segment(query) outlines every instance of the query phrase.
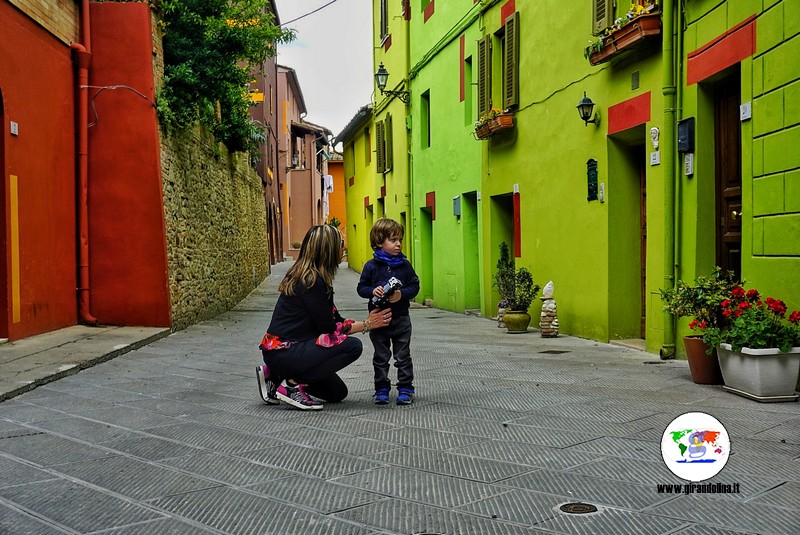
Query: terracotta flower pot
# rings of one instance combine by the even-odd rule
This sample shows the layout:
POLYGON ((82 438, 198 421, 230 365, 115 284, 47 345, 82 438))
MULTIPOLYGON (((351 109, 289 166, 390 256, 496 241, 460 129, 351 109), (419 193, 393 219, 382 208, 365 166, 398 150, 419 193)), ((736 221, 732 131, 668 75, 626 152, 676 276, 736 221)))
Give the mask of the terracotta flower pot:
POLYGON ((683 339, 693 383, 694 382, 698 384, 717 385, 723 384, 723 380, 716 350, 715 348, 710 355, 706 353, 708 346, 700 336, 685 336, 683 339))

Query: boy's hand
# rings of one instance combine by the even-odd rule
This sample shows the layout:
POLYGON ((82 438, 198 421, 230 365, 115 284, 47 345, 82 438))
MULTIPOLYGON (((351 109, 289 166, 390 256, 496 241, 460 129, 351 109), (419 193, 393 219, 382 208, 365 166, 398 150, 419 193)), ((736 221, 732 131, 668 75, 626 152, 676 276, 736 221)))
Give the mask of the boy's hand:
POLYGON ((383 286, 378 286, 372 291, 373 296, 381 298, 384 294, 384 290, 383 286))
POLYGON ((390 303, 395 303, 399 301, 401 299, 402 295, 400 291, 401 290, 395 290, 390 296, 388 299, 389 304, 390 303))

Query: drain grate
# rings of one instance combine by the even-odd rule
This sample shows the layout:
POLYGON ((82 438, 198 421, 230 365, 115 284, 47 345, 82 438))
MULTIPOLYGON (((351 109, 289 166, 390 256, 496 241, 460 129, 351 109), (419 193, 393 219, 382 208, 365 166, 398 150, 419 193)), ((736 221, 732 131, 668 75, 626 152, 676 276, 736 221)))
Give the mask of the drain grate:
POLYGON ((559 354, 568 353, 572 351, 564 350, 543 350, 545 351, 540 351, 537 353, 544 354, 559 354))
POLYGON ((570 514, 584 514, 596 512, 598 511, 597 507, 593 505, 585 503, 576 502, 572 503, 568 503, 561 505, 559 509, 563 512, 570 514))

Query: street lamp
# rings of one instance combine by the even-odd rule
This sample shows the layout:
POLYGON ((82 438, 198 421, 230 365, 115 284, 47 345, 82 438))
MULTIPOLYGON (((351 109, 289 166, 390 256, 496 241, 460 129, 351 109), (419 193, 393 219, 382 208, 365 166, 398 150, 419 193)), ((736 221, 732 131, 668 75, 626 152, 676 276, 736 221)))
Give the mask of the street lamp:
POLYGON ((377 71, 374 76, 376 81, 377 86, 381 92, 381 94, 387 95, 392 97, 396 97, 404 103, 409 103, 410 93, 406 91, 401 91, 385 90, 389 75, 382 62, 381 62, 377 71))
POLYGON ((586 92, 584 92, 584 96, 576 107, 580 117, 585 122, 585 127, 590 123, 597 125, 599 125, 600 121, 599 113, 595 113, 594 118, 592 118, 592 113, 595 103, 591 99, 586 96, 586 92))

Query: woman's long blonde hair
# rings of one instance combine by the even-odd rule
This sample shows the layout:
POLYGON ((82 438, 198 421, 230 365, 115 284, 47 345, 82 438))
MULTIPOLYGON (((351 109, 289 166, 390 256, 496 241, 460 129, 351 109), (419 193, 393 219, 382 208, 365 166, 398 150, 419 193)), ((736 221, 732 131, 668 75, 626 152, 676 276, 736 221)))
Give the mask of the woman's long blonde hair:
POLYGON ((295 295, 298 282, 305 289, 312 288, 319 276, 326 284, 330 293, 334 278, 342 258, 343 247, 341 234, 337 228, 327 224, 313 226, 308 230, 302 242, 298 257, 294 264, 288 271, 278 288, 279 292, 285 295, 295 295))

